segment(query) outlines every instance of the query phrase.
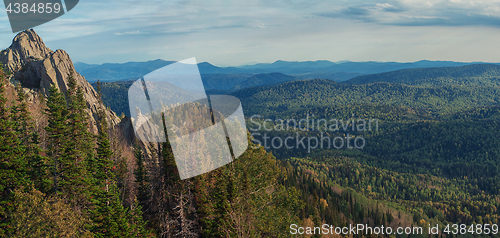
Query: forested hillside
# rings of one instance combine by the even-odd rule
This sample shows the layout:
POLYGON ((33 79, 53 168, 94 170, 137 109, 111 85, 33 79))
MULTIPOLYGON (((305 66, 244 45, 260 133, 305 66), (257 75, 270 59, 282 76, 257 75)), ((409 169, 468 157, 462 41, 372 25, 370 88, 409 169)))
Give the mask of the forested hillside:
POLYGON ((259 114, 273 117, 278 116, 282 117, 293 111, 309 108, 329 106, 339 106, 349 104, 392 105, 426 109, 436 112, 454 112, 470 107, 494 105, 500 103, 500 87, 479 87, 450 85, 435 87, 420 87, 386 82, 369 84, 351 85, 325 80, 305 80, 289 82, 274 86, 250 88, 231 93, 242 101, 247 115, 259 114))
POLYGON ((292 81, 296 80, 296 78, 292 76, 283 74, 281 73, 270 73, 268 74, 259 74, 251 76, 251 77, 239 84, 234 87, 233 90, 238 89, 253 87, 260 86, 264 86, 280 84, 280 83, 292 81))
POLYGON ((82 90, 70 76, 68 93, 63 94, 53 85, 50 91, 45 110, 50 122, 45 129, 48 135, 46 141, 41 141, 39 134, 35 131, 23 90, 18 85, 16 102, 9 103, 4 94, 7 82, 2 67, 0 77, 2 90, 0 100, 2 145, 1 150, 1 201, 2 205, 1 218, 2 235, 9 237, 41 237, 54 235, 88 237, 98 234, 110 236, 147 236, 150 232, 145 229, 139 205, 126 209, 120 201, 120 189, 116 180, 115 170, 117 161, 111 160, 113 156, 110 145, 104 111, 101 111, 100 129, 96 138, 89 130, 88 117, 83 109, 85 105, 82 90))
MULTIPOLYGON (((450 223, 477 224, 498 224, 500 197, 499 157, 500 137, 498 85, 494 84, 497 66, 481 65, 447 69, 413 69, 356 78, 368 80, 364 82, 351 80, 346 84, 322 80, 288 82, 280 85, 245 89, 232 94, 242 99, 248 117, 260 115, 246 121, 249 128, 253 129, 255 140, 262 143, 266 140, 268 149, 277 157, 289 163, 292 176, 299 176, 301 182, 294 184, 304 193, 330 204, 344 204, 337 208, 347 212, 354 224, 368 222, 395 226, 400 223, 422 226, 437 224, 444 226, 450 223), (360 149, 343 147, 337 150, 323 141, 312 143, 314 149, 308 148, 308 138, 346 138, 353 137, 363 136, 366 145, 360 149), (319 126, 307 130, 280 127, 281 121, 303 119, 319 126), (378 129, 363 131, 356 130, 360 119, 379 121, 378 129), (293 148, 273 146, 273 140, 280 137, 282 142, 288 137, 293 148), (337 200, 331 191, 349 197, 346 204, 337 200), (321 119, 329 123, 340 121, 340 126, 332 127, 318 125, 321 119), (421 83, 414 72, 423 73, 428 84, 421 83), (404 84, 403 79, 413 80, 415 85, 404 84), (443 73, 441 78, 426 77, 436 75, 437 71, 443 73), (305 138, 305 146, 300 146, 300 138, 305 138), (383 213, 373 211, 380 207, 384 207, 383 213), (374 78, 379 78, 381 82, 370 82, 374 78)), ((326 214, 331 211, 324 210, 316 224, 333 219, 326 214)), ((306 214, 313 215, 306 206, 306 214)))
MULTIPOLYGON (((458 237, 443 230, 447 225, 462 224, 467 227, 465 237, 477 237, 479 225, 490 226, 489 237, 498 237, 500 194, 500 90, 496 65, 475 65, 453 68, 412 69, 362 77, 343 83, 326 80, 298 80, 282 74, 236 75, 210 74, 211 86, 221 84, 229 89, 243 84, 249 87, 230 93, 241 100, 247 121, 249 147, 244 154, 231 163, 210 172, 181 181, 170 142, 148 143, 136 139, 128 112, 128 89, 134 81, 90 84, 76 72, 67 54, 63 50, 50 51, 33 31, 25 31, 16 37, 11 47, 0 53, 0 60, 6 64, 0 73, 0 237, 301 237, 293 234, 292 225, 311 229, 327 224, 334 228, 362 224, 370 226, 423 228, 425 232, 418 235, 351 235, 351 237, 430 237, 426 229, 437 224, 441 227, 440 234, 431 237, 458 237), (249 86, 278 83, 288 81, 282 84, 260 87, 249 86), (307 129, 301 129, 301 120, 307 122, 307 129), (285 125, 284 121, 296 121, 294 126, 285 125), (342 146, 336 147, 336 140, 342 141, 342 146), (360 137, 363 143, 361 147, 356 142, 360 137), (123 115, 118 117, 110 108, 123 115)), ((175 121, 194 131, 203 121, 193 121, 210 110, 201 105, 188 103, 179 107, 201 107, 191 113, 176 113, 175 121)), ((213 138, 205 138, 199 146, 206 147, 214 143, 213 138)), ((303 237, 339 237, 335 235, 307 234, 303 237)), ((213 65, 202 63, 204 69, 220 70, 213 65)), ((164 119, 168 113, 154 114, 156 119, 164 119)), ((161 131, 171 122, 166 121, 161 131)))
MULTIPOLYGON (((279 119, 288 120, 312 119, 342 120, 351 128, 350 120, 367 119, 378 119, 378 130, 363 131, 339 129, 334 132, 325 128, 306 131, 289 129, 285 130, 266 130, 262 128, 255 134, 256 124, 248 120, 247 126, 253 133, 253 142, 264 143, 264 135, 269 137, 266 149, 284 163, 281 167, 287 177, 280 180, 283 186, 296 189, 299 200, 303 205, 295 208, 299 219, 304 226, 318 226, 325 223, 343 226, 354 223, 391 226, 426 226, 431 223, 445 226, 451 223, 478 224, 486 223, 498 224, 500 200, 499 154, 500 138, 498 134, 500 113, 498 105, 500 101, 496 65, 474 65, 454 68, 409 69, 377 75, 363 76, 341 84, 328 80, 303 80, 263 87, 246 88, 230 94, 241 98, 247 119, 255 115, 261 116, 251 119, 262 125, 267 118, 267 128, 276 128, 279 119), (324 136, 346 138, 348 133, 352 136, 363 136, 366 144, 362 149, 336 149, 327 147, 310 150, 305 147, 287 148, 274 148, 270 146, 272 138, 294 136, 320 138, 324 136)), ((289 140, 294 146, 299 138, 289 140)))
POLYGON ((128 90, 135 80, 131 80, 127 81, 119 81, 110 83, 108 82, 96 82, 91 84, 96 90, 99 86, 102 93, 102 99, 104 103, 120 116, 124 115, 130 117, 130 112, 128 100, 128 90))
POLYGON ((0 95, 1 145, 0 171, 1 181, 0 191, 2 207, 0 211, 2 236, 11 237, 175 237, 222 237, 240 234, 249 237, 267 236, 286 237, 284 231, 290 223, 299 223, 297 212, 301 205, 296 189, 284 187, 278 183, 285 177, 274 157, 262 149, 250 149, 236 161, 230 165, 189 180, 180 181, 169 142, 158 145, 137 143, 134 151, 137 165, 134 170, 135 186, 127 185, 127 164, 112 147, 105 118, 101 116, 98 135, 89 132, 88 118, 83 109, 85 102, 81 89, 70 76, 68 93, 63 94, 55 86, 51 87, 44 110, 50 120, 46 128, 47 138, 43 141, 34 129, 22 88, 18 85, 16 102, 9 103, 3 93, 7 83, 2 68, 0 75, 2 91, 0 95), (126 193, 133 193, 135 197, 133 204, 126 204, 123 199, 126 193), (156 150, 159 154, 147 155, 156 150))
MULTIPOLYGON (((272 73, 268 74, 258 74, 254 75, 240 74, 202 74, 201 77, 207 94, 212 95, 222 95, 240 89, 265 85, 274 85, 285 82, 297 80, 295 77, 279 73, 272 73)), ((130 116, 128 97, 128 90, 136 79, 131 80, 110 82, 100 82, 100 87, 103 93, 103 100, 112 110, 120 115, 130 116)), ((93 82, 92 86, 97 89, 98 82, 93 82)))
POLYGON ((119 118, 103 104, 101 85, 96 85, 96 92, 82 76, 76 73, 69 57, 63 50, 51 51, 31 29, 18 34, 10 47, 0 53, 0 58, 8 68, 4 69, 0 63, 0 186, 0 237, 232 237, 258 237, 262 236, 289 237, 289 233, 283 232, 290 223, 300 223, 298 212, 303 205, 295 188, 282 186, 281 181, 286 180, 282 165, 272 155, 261 148, 251 148, 230 165, 191 179, 180 180, 170 143, 146 143, 136 140, 129 118, 119 118), (22 55, 15 62, 12 55, 22 55), (27 53, 40 56, 35 58, 27 53), (59 64, 45 63, 55 61, 59 64))

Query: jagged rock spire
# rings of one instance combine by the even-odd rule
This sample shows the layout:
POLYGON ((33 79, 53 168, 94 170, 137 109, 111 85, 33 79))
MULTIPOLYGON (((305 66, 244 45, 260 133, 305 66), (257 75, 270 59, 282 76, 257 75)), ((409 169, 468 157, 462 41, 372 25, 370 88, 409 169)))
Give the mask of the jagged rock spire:
MULTIPOLYGON (((13 73, 13 81, 20 82, 24 88, 29 88, 41 94, 47 95, 52 84, 55 84, 61 92, 66 92, 68 88, 69 76, 73 75, 77 83, 82 89, 86 102, 91 125, 96 125, 98 111, 105 108, 103 104, 99 102, 97 93, 84 77, 77 73, 70 57, 64 50, 59 50, 53 51, 46 47, 41 37, 33 30, 26 30, 16 35, 10 47, 4 50, 0 54, 0 61, 4 66, 5 69, 13 73)), ((109 122, 113 126, 119 123, 119 119, 111 110, 106 110, 109 122)))
POLYGON ((34 30, 27 30, 18 34, 13 40, 12 45, 0 54, 0 62, 2 62, 7 70, 13 72, 22 68, 22 66, 29 62, 29 61, 47 58, 47 57, 54 52, 48 48, 47 48, 40 36, 35 33, 34 30))

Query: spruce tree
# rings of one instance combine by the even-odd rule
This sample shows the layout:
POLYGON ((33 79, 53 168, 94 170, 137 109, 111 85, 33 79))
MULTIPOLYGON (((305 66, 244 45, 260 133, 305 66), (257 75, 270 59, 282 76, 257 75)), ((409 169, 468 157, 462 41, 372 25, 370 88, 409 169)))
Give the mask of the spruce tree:
POLYGON ((91 230, 95 235, 97 237, 133 237, 133 227, 129 224, 130 220, 128 213, 121 203, 117 187, 114 185, 109 186, 107 191, 103 189, 97 189, 93 191, 91 202, 92 200, 91 218, 93 222, 93 226, 91 230))
POLYGON ((15 123, 15 127, 19 134, 20 138, 22 144, 27 146, 30 142, 30 131, 32 131, 34 127, 31 121, 31 117, 27 108, 27 103, 25 102, 26 96, 20 84, 16 85, 17 98, 17 102, 11 108, 11 115, 15 123))
POLYGON ((20 84, 18 84, 16 88, 17 94, 17 104, 12 107, 12 114, 14 122, 16 122, 16 129, 19 133, 21 142, 25 148, 24 158, 26 159, 29 165, 28 170, 29 179, 34 183, 35 188, 43 192, 47 192, 50 190, 51 182, 49 175, 49 165, 48 158, 41 155, 41 148, 39 147, 40 137, 36 130, 29 112, 25 94, 20 84))
POLYGON ((137 144, 139 143, 137 141, 134 150, 134 154, 136 159, 137 167, 134 172, 136 180, 137 188, 137 199, 143 208, 149 203, 149 185, 145 167, 144 162, 144 158, 141 147, 137 144))
POLYGON ((114 180, 113 167, 113 163, 112 159, 113 153, 111 150, 111 146, 107 131, 108 131, 108 127, 104 111, 100 111, 100 127, 99 132, 97 138, 97 142, 96 155, 92 165, 88 167, 94 174, 93 178, 99 180, 104 185, 104 189, 107 191, 109 190, 108 185, 114 180))
POLYGON ((67 104, 65 127, 63 131, 63 140, 60 147, 63 153, 60 154, 60 170, 58 184, 62 196, 68 199, 71 203, 80 208, 85 207, 89 205, 89 198, 91 191, 89 188, 92 182, 89 174, 87 171, 87 167, 93 158, 95 149, 95 140, 93 135, 89 132, 88 117, 86 111, 86 104, 81 87, 79 87, 71 72, 68 76, 68 89, 66 93, 66 106, 67 104))
POLYGON ((49 149, 49 155, 52 159, 53 174, 54 182, 54 191, 65 198, 69 199, 72 204, 82 207, 88 205, 89 187, 91 182, 86 168, 93 155, 95 148, 95 144, 94 139, 88 129, 87 115, 85 111, 86 105, 81 88, 77 84, 72 72, 68 77, 68 89, 66 93, 66 98, 53 84, 49 92, 50 94, 47 100, 47 107, 46 112, 49 117, 49 124, 46 129, 49 135, 47 144, 49 149))
POLYGON ((4 94, 6 84, 2 69, 0 66, 0 152, 0 235, 8 234, 12 228, 9 225, 9 219, 6 215, 6 213, 13 209, 12 204, 12 191, 21 188, 25 188, 30 185, 27 173, 27 166, 25 158, 23 156, 25 152, 25 148, 22 143, 19 132, 16 128, 16 124, 13 119, 10 113, 10 109, 7 105, 7 100, 4 94))
POLYGON ((142 208, 136 198, 134 202, 129 215, 130 219, 130 225, 133 238, 134 237, 151 237, 151 233, 153 233, 146 229, 147 221, 143 221, 143 215, 142 208))
POLYGON ((133 213, 128 211, 123 206, 120 199, 120 193, 115 180, 115 175, 113 172, 113 163, 112 158, 113 154, 108 135, 108 126, 104 110, 99 111, 100 125, 99 133, 97 137, 96 157, 92 160, 92 165, 88 167, 93 179, 92 198, 92 208, 91 212, 92 220, 94 225, 92 230, 97 237, 137 237, 137 230, 142 228, 136 226, 143 226, 142 217, 138 218, 133 213), (138 224, 136 221, 140 221, 138 224))
POLYGON ((48 155, 51 160, 51 172, 53 179, 53 192, 58 194, 60 185, 59 184, 63 165, 62 156, 65 152, 63 145, 67 139, 66 136, 67 128, 66 121, 68 113, 67 108, 66 101, 64 96, 54 84, 49 90, 49 94, 47 98, 45 112, 48 117, 48 124, 46 128, 48 136, 47 141, 48 155))

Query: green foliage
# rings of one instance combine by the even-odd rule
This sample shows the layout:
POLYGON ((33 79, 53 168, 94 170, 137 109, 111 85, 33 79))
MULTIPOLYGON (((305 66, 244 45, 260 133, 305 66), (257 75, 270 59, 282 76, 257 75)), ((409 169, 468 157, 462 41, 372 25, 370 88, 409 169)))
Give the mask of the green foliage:
POLYGON ((47 99, 47 108, 45 113, 47 114, 49 123, 46 129, 48 136, 47 142, 48 154, 52 161, 51 170, 54 179, 53 188, 55 194, 59 189, 59 183, 61 171, 63 164, 61 158, 64 152, 63 144, 65 140, 65 133, 67 129, 66 121, 68 112, 67 110, 66 101, 63 94, 59 91, 55 85, 52 85, 49 91, 49 95, 47 99))
POLYGON ((500 100, 500 87, 481 87, 449 85, 437 87, 422 87, 388 83, 384 82, 371 84, 353 85, 342 84, 327 80, 305 80, 285 83, 274 86, 250 88, 231 93, 242 101, 245 114, 249 116, 257 114, 272 118, 276 117, 280 118, 288 114, 298 110, 329 106, 334 107, 352 104, 391 105, 425 109, 440 113, 455 112, 475 106, 489 106, 498 104, 500 100))
POLYGON ((91 198, 92 208, 90 212, 93 223, 91 231, 98 237, 133 237, 144 236, 148 234, 143 228, 145 224, 142 221, 142 217, 137 215, 135 211, 131 211, 125 208, 121 203, 119 190, 116 183, 113 168, 114 167, 112 159, 113 153, 110 147, 110 143, 108 135, 108 126, 104 111, 99 111, 100 121, 100 126, 99 133, 97 137, 97 141, 96 156, 90 160, 88 170, 92 178, 92 193, 91 198))
MULTIPOLYGON (((396 221, 418 225, 423 221, 440 224, 455 223, 498 223, 498 215, 500 181, 498 163, 500 143, 499 129, 498 66, 483 65, 451 69, 407 70, 362 77, 366 84, 356 84, 352 79, 348 85, 323 80, 299 81, 274 86, 245 89, 232 94, 242 99, 247 117, 256 114, 261 115, 260 124, 266 118, 293 119, 337 119, 346 121, 352 119, 379 119, 380 130, 367 132, 345 131, 326 131, 328 136, 361 135, 366 139, 366 146, 361 150, 342 149, 338 150, 316 149, 312 153, 299 149, 270 149, 276 157, 291 163, 287 169, 289 179, 283 182, 286 187, 296 187, 306 205, 300 212, 300 219, 314 224, 324 222, 336 225, 344 225, 349 223, 390 224, 396 221), (397 218, 398 212, 403 218, 397 218)), ((261 133, 282 138, 296 132, 291 130, 279 131, 265 131, 261 129, 261 133)), ((321 130, 297 131, 300 135, 320 138, 321 130)), ((278 123, 268 122, 267 126, 272 127, 278 123)), ((255 128, 255 124, 248 122, 247 126, 255 128)))
MULTIPOLYGON (((310 157, 305 159, 291 158, 289 163, 297 170, 289 175, 296 177, 298 181, 295 186, 307 186, 301 190, 312 193, 315 191, 328 201, 328 197, 334 197, 339 195, 332 195, 328 190, 337 191, 351 189, 358 192, 369 199, 385 201, 402 212, 412 214, 414 223, 423 218, 427 221, 431 221, 435 223, 443 223, 450 222, 457 223, 488 222, 497 223, 499 215, 497 209, 499 195, 489 195, 479 191, 475 185, 470 184, 464 179, 448 179, 431 175, 408 173, 398 173, 358 163, 355 159, 325 152, 314 157, 310 157), (468 212, 464 212, 460 209, 466 207, 468 212)), ((357 198, 361 206, 366 208, 374 205, 370 200, 357 198)), ((342 206, 336 209, 346 214, 353 214, 355 219, 359 212, 353 212, 342 206)))
POLYGON ((146 169, 142 150, 138 144, 138 141, 134 149, 134 155, 136 159, 137 167, 134 172, 137 186, 138 186, 137 190, 137 197, 138 201, 142 202, 141 206, 145 206, 150 197, 149 190, 149 183, 146 169))
POLYGON ((14 207, 16 209, 10 212, 12 231, 8 237, 18 238, 31 237, 95 237, 86 227, 91 224, 91 221, 75 211, 67 204, 63 201, 55 197, 47 197, 38 190, 34 190, 24 192, 16 189, 13 193, 14 207))
POLYGON ((40 137, 35 129, 28 107, 26 100, 26 96, 20 84, 16 86, 17 98, 17 104, 14 104, 11 108, 11 115, 15 123, 15 127, 18 132, 22 144, 25 148, 23 156, 28 162, 29 165, 27 169, 30 180, 34 182, 39 190, 44 191, 48 191, 50 188, 51 182, 48 178, 49 170, 49 165, 48 158, 41 155, 41 148, 39 147, 40 141, 40 137))
POLYGON ((111 159, 113 155, 109 138, 108 134, 108 130, 109 130, 104 111, 99 112, 100 120, 100 126, 97 138, 97 142, 96 155, 93 160, 91 165, 89 165, 89 170, 92 171, 94 179, 98 181, 103 182, 107 184, 114 179, 113 168, 113 162, 111 159))
MULTIPOLYGON (((5 96, 0 95, 0 184, 0 216, 3 235, 49 237, 55 236, 134 237, 154 236, 145 227, 152 228, 159 237, 287 237, 290 223, 318 226, 324 223, 340 226, 356 223, 383 226, 460 223, 498 223, 500 200, 499 134, 500 100, 497 66, 482 65, 450 69, 419 69, 362 77, 344 84, 324 80, 296 81, 273 86, 246 89, 233 93, 242 100, 246 115, 260 114, 263 118, 301 119, 306 117, 332 119, 374 118, 380 121, 379 131, 352 133, 366 137, 366 146, 361 150, 316 150, 311 153, 302 150, 272 150, 272 154, 249 143, 249 149, 239 158, 230 164, 191 179, 180 180, 170 142, 144 144, 147 154, 137 143, 134 150, 137 166, 135 170, 136 198, 129 208, 124 206, 117 180, 124 181, 125 161, 116 169, 109 131, 104 111, 99 112, 99 135, 90 134, 83 92, 70 74, 68 92, 64 95, 54 86, 50 89, 47 101, 47 158, 38 146, 40 141, 30 121, 23 91, 18 88, 18 101, 9 106, 5 96), (117 179, 116 170, 122 171, 117 179)), ((126 82, 97 84, 100 99, 119 112, 128 112, 127 91, 132 81, 126 82)), ((201 119, 208 113, 207 107, 185 104, 177 108, 194 114, 171 112, 153 115, 155 120, 175 117, 173 121, 181 121, 194 129, 210 123, 201 119)), ((298 132, 304 136, 318 136, 322 131, 298 132)), ((285 136, 293 131, 269 132, 269 135, 285 136)), ((334 136, 346 134, 340 131, 329 134, 334 136)))
POLYGON ((130 117, 130 113, 128 101, 128 90, 134 81, 133 79, 129 81, 106 82, 92 83, 92 85, 96 90, 101 91, 101 98, 104 104, 110 108, 113 111, 118 114, 124 113, 126 116, 130 117))
POLYGON ((108 126, 104 111, 99 112, 100 120, 97 138, 89 132, 88 120, 86 112, 86 105, 82 91, 73 77, 69 75, 68 90, 65 97, 56 87, 52 86, 47 102, 46 112, 49 118, 49 124, 46 129, 48 133, 49 156, 53 159, 51 166, 53 171, 54 187, 53 193, 58 197, 63 198, 70 204, 79 210, 83 210, 83 216, 91 220, 92 224, 88 225, 89 230, 97 237, 146 237, 150 233, 144 229, 144 223, 141 216, 140 208, 128 209, 124 207, 120 198, 120 192, 117 186, 114 172, 113 153, 108 133, 108 126))
POLYGON ((302 205, 297 192, 293 187, 288 189, 278 184, 283 175, 279 166, 271 154, 267 153, 262 149, 249 149, 240 157, 231 164, 201 176, 195 183, 200 209, 199 208, 200 219, 204 228, 202 233, 206 237, 259 237, 263 236, 280 237, 289 237, 285 231, 291 223, 298 223, 297 211, 302 205))
POLYGON ((12 229, 7 213, 12 212, 14 208, 12 204, 13 200, 12 193, 15 189, 21 189, 27 187, 30 183, 28 176, 27 163, 23 156, 26 151, 26 146, 21 139, 23 137, 19 130, 16 118, 19 114, 11 114, 12 108, 7 107, 7 100, 4 95, 6 84, 5 78, 2 71, 0 74, 0 158, 0 234, 9 233, 12 229))

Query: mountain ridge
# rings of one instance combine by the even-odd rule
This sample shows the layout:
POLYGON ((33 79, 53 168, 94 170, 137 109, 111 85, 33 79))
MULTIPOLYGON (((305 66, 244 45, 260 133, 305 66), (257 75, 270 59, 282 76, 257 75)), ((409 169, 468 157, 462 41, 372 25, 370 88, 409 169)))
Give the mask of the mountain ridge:
POLYGON ((341 105, 352 102, 359 104, 367 103, 406 106, 432 109, 436 111, 449 112, 450 107, 456 110, 469 107, 498 105, 500 101, 500 87, 479 87, 447 85, 436 87, 421 87, 394 83, 380 82, 369 84, 350 84, 340 83, 328 80, 316 79, 318 80, 300 80, 283 83, 278 85, 248 88, 229 93, 241 100, 246 115, 262 115, 275 116, 284 111, 292 111, 320 106, 332 106, 341 105))
POLYGON ((429 86, 452 85, 488 86, 500 86, 500 65, 492 64, 476 64, 472 65, 469 65, 457 67, 441 67, 427 68, 405 69, 383 73, 359 76, 342 82, 346 84, 362 84, 382 82, 397 83, 410 85, 429 86))
MULTIPOLYGON (((337 62, 333 62, 325 60, 311 61, 287 61, 279 60, 272 63, 260 63, 251 65, 247 65, 226 67, 220 67, 207 62, 202 62, 198 63, 200 74, 246 74, 281 73, 291 75, 303 79, 325 78, 336 81, 343 81, 360 75, 387 72, 404 69, 413 68, 452 67, 456 67, 475 64, 483 62, 473 62, 469 63, 449 61, 434 61, 424 60, 406 63, 394 62, 379 62, 375 61, 361 62, 343 61, 337 62)), ((91 82, 97 81, 98 78, 102 81, 116 81, 133 78, 139 78, 156 69, 174 62, 160 59, 144 62, 111 63, 99 64, 87 64, 80 62, 75 63, 77 71, 86 77, 91 82), (133 64, 137 66, 142 65, 134 71, 129 66, 133 64), (112 65, 116 69, 109 69, 112 65), (116 67, 120 67, 118 71, 116 67)))

